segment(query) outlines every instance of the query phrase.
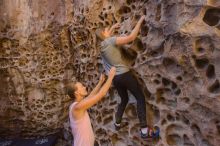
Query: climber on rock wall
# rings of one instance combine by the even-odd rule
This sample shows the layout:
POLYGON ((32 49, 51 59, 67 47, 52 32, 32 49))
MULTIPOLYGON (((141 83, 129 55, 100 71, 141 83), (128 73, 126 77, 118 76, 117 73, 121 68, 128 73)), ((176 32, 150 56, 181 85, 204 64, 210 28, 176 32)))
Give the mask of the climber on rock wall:
POLYGON ((87 108, 88 109, 94 105, 104 97, 108 91, 110 87, 116 71, 115 67, 111 67, 108 74, 108 78, 106 82, 104 83, 105 79, 104 75, 101 75, 98 83, 96 86, 88 96, 87 95, 86 87, 85 87, 79 82, 74 83, 72 82, 67 84, 66 87, 66 91, 68 96, 72 99, 73 99, 73 103, 70 105, 69 112, 70 123, 72 134, 74 138, 74 141, 73 146, 94 146, 94 142, 95 140, 94 135, 89 116, 87 112, 87 108))
POLYGON ((126 125, 126 122, 122 122, 122 117, 129 99, 127 90, 129 90, 135 97, 137 101, 137 112, 140 124, 140 133, 142 138, 146 138, 152 136, 150 128, 147 126, 146 115, 146 108, 145 97, 140 85, 137 80, 135 76, 131 73, 130 68, 130 67, 123 58, 122 55, 123 55, 119 48, 120 45, 124 45, 134 41, 137 36, 141 26, 145 18, 144 14, 139 20, 134 28, 130 34, 126 36, 113 36, 114 29, 119 28, 121 24, 117 23, 111 27, 101 28, 97 29, 96 32, 96 36, 102 41, 101 44, 101 56, 104 68, 106 73, 108 73, 109 72, 111 67, 114 66, 116 69, 116 75, 113 80, 113 83, 121 99, 121 101, 118 107, 117 111, 115 115, 115 123, 114 123, 116 130, 118 130, 122 127, 126 125))

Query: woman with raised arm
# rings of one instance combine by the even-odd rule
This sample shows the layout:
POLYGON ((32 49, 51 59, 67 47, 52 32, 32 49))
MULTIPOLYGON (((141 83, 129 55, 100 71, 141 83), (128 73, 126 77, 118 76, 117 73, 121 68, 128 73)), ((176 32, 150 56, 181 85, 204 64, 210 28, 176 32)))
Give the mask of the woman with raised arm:
POLYGON ((88 109, 94 105, 104 97, 108 91, 111 85, 113 79, 115 75, 116 69, 112 67, 109 72, 107 81, 104 83, 105 80, 104 75, 101 75, 99 82, 97 85, 87 97, 87 92, 86 87, 83 86, 80 82, 72 83, 67 84, 66 89, 66 91, 69 97, 73 99, 73 103, 70 105, 69 112, 70 124, 72 132, 73 138, 74 136, 74 141, 73 146, 94 146, 94 135, 90 120, 87 110, 88 109))

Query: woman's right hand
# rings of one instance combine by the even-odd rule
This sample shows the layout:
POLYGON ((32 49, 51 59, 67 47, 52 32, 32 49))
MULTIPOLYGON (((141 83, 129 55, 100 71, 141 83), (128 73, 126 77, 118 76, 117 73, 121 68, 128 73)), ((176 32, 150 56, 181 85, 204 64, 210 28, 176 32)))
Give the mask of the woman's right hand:
POLYGON ((139 20, 139 21, 141 24, 144 20, 146 16, 147 15, 142 15, 140 19, 139 20))

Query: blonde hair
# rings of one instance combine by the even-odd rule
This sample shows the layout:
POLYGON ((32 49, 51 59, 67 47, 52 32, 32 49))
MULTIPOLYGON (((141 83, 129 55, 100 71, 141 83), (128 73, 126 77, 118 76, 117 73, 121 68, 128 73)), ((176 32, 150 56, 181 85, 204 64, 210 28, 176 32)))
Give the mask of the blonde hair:
POLYGON ((96 29, 95 33, 97 37, 101 40, 104 40, 105 38, 102 33, 104 30, 104 28, 100 28, 96 29))

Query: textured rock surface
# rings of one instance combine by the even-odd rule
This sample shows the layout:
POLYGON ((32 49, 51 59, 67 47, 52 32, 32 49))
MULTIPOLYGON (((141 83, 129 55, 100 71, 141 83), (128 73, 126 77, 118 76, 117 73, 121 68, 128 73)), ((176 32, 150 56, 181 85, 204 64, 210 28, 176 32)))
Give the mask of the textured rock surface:
POLYGON ((99 43, 94 34, 96 28, 118 22, 122 22, 122 27, 117 32, 122 35, 129 33, 142 13, 146 15, 146 20, 137 39, 125 48, 132 49, 126 58, 132 65, 146 92, 148 120, 149 125, 158 125, 161 130, 161 140, 156 142, 147 142, 140 140, 138 132, 139 128, 135 108, 135 101, 132 96, 124 116, 129 121, 130 125, 116 132, 113 127, 114 114, 119 100, 116 90, 112 89, 104 100, 90 110, 90 114, 97 140, 101 146, 113 145, 120 146, 140 146, 144 145, 171 146, 220 146, 220 63, 220 4, 218 0, 157 0, 151 1, 119 0, 115 1, 105 0, 57 0, 41 0, 37 1, 25 0, 0 0, 0 109, 0 137, 25 137, 42 135, 54 133, 64 128, 64 138, 59 140, 59 145, 67 145, 71 143, 67 115, 70 102, 63 92, 63 83, 67 80, 79 80, 91 89, 96 84, 102 67, 99 54, 99 43))

